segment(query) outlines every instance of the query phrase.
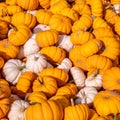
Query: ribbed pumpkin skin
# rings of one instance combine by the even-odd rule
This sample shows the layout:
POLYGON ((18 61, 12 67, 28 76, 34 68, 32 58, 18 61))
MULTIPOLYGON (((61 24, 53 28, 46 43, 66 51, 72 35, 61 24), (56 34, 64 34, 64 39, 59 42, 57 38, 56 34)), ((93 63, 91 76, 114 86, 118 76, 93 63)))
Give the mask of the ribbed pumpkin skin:
POLYGON ((9 31, 7 22, 0 20, 0 39, 4 39, 7 38, 8 31, 9 31))
POLYGON ((42 8, 49 8, 50 6, 50 0, 39 0, 39 3, 42 8))
POLYGON ((0 70, 2 68, 5 62, 3 58, 1 56, 0 58, 0 70))
POLYGON ((41 78, 40 77, 36 80, 33 82, 32 90, 35 91, 40 91, 44 92, 47 97, 51 97, 52 96, 56 94, 54 93, 56 93, 58 88, 57 85, 56 79, 52 77, 48 76, 45 76, 41 78))
POLYGON ((37 22, 36 17, 29 13, 21 12, 17 13, 16 13, 12 16, 11 20, 11 24, 15 26, 16 27, 19 25, 23 24, 27 25, 30 29, 34 28, 37 22))
POLYGON ((91 16, 88 14, 84 14, 76 21, 75 21, 72 27, 72 31, 74 32, 76 30, 85 30, 85 31, 91 27, 93 21, 91 16))
POLYGON ((71 42, 75 45, 81 45, 85 43, 94 38, 93 34, 89 32, 81 30, 77 30, 73 32, 72 32, 70 36, 70 38, 71 42))
POLYGON ((45 30, 47 31, 42 31, 37 33, 36 36, 36 41, 40 47, 46 47, 56 44, 59 40, 59 33, 55 30, 45 30))
POLYGON ((17 4, 23 8, 23 9, 28 10, 34 10, 38 8, 39 4, 39 0, 26 0, 20 1, 22 0, 17 0, 17 4))
POLYGON ((7 13, 6 8, 8 6, 5 2, 1 2, 0 5, 0 16, 6 16, 7 13))
POLYGON ((48 101, 42 103, 38 103, 31 105, 26 109, 25 114, 25 119, 28 120, 42 120, 40 119, 45 120, 62 120, 63 118, 63 109, 60 103, 57 102, 52 100, 48 100, 48 101))
POLYGON ((114 91, 101 91, 95 96, 94 100, 93 104, 94 104, 95 109, 100 116, 106 116, 111 114, 115 114, 116 112, 116 114, 120 112, 120 97, 119 93, 117 93, 114 91), (104 110, 103 108, 104 105, 104 110))
POLYGON ((0 55, 6 60, 13 58, 17 58, 16 57, 19 51, 19 47, 15 46, 8 41, 8 39, 3 39, 5 40, 0 41, 0 55))
POLYGON ((102 81, 103 81, 103 88, 109 90, 120 90, 120 68, 118 67, 113 67, 105 71, 105 73, 104 73, 102 81))
POLYGON ((25 25, 19 25, 18 27, 17 25, 17 30, 12 29, 8 38, 8 41, 14 45, 17 46, 23 45, 30 37, 31 36, 31 32, 30 28, 25 25))
POLYGON ((66 56, 66 51, 59 47, 53 46, 49 46, 47 47, 43 47, 40 51, 40 53, 46 56, 46 59, 52 63, 61 63, 62 61, 66 56))
POLYGON ((68 80, 69 77, 67 71, 66 73, 63 69, 55 68, 47 68, 43 69, 39 74, 39 77, 42 78, 45 76, 50 76, 55 78, 57 82, 58 86, 61 86, 66 84, 68 80))
POLYGON ((91 7, 92 15, 94 15, 96 17, 102 17, 103 15, 103 5, 102 0, 91 0, 91 5, 90 3, 91 7))
POLYGON ((51 29, 55 29, 56 30, 61 34, 70 34, 72 29, 72 23, 71 19, 65 16, 58 14, 56 14, 51 17, 49 25, 51 29))
POLYGON ((64 116, 64 120, 88 120, 89 118, 90 111, 89 110, 88 106, 85 104, 77 104, 79 105, 70 106, 66 107, 65 110, 64 116))
POLYGON ((16 5, 17 3, 17 1, 15 0, 7 0, 4 2, 10 5, 16 5))
POLYGON ((12 15, 19 12, 22 12, 23 10, 20 6, 16 5, 9 5, 11 6, 7 6, 7 8, 6 8, 9 15, 12 15))
POLYGON ((45 9, 40 9, 36 12, 36 16, 38 23, 39 23, 47 25, 49 25, 50 20, 53 14, 53 13, 45 9))
POLYGON ((113 60, 117 59, 118 56, 120 54, 120 44, 119 44, 119 41, 115 37, 104 37, 101 40, 103 42, 104 45, 104 47, 103 47, 104 49, 103 52, 101 53, 101 55, 105 56, 113 60), (104 47, 105 47, 105 48, 104 47))

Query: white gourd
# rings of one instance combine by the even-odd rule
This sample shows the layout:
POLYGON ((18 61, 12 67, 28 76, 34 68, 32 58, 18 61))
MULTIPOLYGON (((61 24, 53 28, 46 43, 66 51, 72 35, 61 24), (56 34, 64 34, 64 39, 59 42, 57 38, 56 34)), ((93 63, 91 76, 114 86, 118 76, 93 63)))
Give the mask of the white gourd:
POLYGON ((99 92, 95 89, 97 88, 87 86, 83 88, 77 93, 75 101, 75 104, 79 104, 84 103, 89 105, 90 106, 91 106, 94 100, 94 98, 97 94, 99 92))
POLYGON ((72 63, 70 59, 66 58, 64 58, 62 62, 60 62, 62 63, 58 65, 57 68, 63 69, 67 72, 69 72, 70 68, 72 67, 72 63))
POLYGON ((22 73, 26 71, 26 67, 25 62, 24 64, 21 60, 17 59, 11 59, 7 61, 4 65, 2 70, 4 78, 9 82, 14 85, 17 83, 19 77, 22 73))
POLYGON ((29 105, 29 103, 23 100, 15 100, 11 105, 10 112, 9 110, 8 116, 9 120, 25 120, 25 113, 24 113, 26 109, 29 105))
POLYGON ((29 13, 35 16, 36 18, 36 14, 37 10, 27 10, 27 13, 29 13))
POLYGON ((44 55, 43 57, 43 55, 39 53, 34 53, 36 54, 32 54, 28 56, 27 57, 26 66, 27 70, 33 72, 37 74, 43 70, 43 69, 47 67, 48 63, 45 57, 44 55))
POLYGON ((74 66, 75 67, 71 67, 70 72, 73 78, 73 82, 74 81, 76 85, 79 89, 85 86, 85 81, 86 77, 82 69, 74 66))
POLYGON ((58 45, 59 47, 65 49, 68 53, 73 47, 73 45, 71 41, 70 40, 70 35, 59 35, 59 40, 58 45))

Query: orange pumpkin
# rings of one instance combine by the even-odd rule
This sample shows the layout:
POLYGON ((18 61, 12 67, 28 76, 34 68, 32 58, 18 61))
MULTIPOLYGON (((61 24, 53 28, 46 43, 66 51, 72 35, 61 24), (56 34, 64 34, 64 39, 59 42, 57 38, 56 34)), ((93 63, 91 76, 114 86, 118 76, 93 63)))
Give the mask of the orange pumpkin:
POLYGON ((39 3, 42 8, 49 8, 50 6, 50 0, 39 0, 39 3))
POLYGON ((8 5, 4 2, 0 2, 0 16, 6 16, 7 14, 6 8, 8 5))
POLYGON ((2 68, 5 62, 3 58, 1 56, 0 58, 0 70, 2 68))
POLYGON ((5 0, 5 3, 9 5, 16 5, 17 4, 17 0, 5 0))

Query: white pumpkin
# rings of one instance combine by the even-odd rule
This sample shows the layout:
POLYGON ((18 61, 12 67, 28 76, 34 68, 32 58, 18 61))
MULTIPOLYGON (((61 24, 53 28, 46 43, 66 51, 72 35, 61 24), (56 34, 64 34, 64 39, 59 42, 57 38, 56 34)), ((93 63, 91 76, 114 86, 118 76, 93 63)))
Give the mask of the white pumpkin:
POLYGON ((86 86, 86 87, 83 88, 77 93, 75 101, 75 104, 79 104, 84 103, 89 105, 90 106, 91 106, 94 100, 94 98, 97 94, 99 92, 95 89, 97 88, 91 87, 86 86))
POLYGON ((36 14, 37 10, 27 10, 27 13, 29 13, 35 16, 36 16, 36 14))
POLYGON ((9 120, 25 120, 25 113, 24 113, 26 109, 29 105, 29 103, 23 100, 15 100, 11 105, 10 112, 9 110, 8 116, 9 120))
POLYGON ((120 4, 114 4, 113 7, 116 13, 119 14, 120 12, 120 4))
POLYGON ((34 27, 33 32, 33 34, 37 33, 41 31, 49 30, 51 28, 47 25, 39 24, 38 25, 34 27))
POLYGON ((60 62, 62 63, 58 65, 57 68, 63 69, 67 72, 69 72, 70 68, 72 67, 72 63, 70 59, 66 58, 64 58, 62 62, 60 62))
POLYGON ((73 80, 76 85, 79 89, 85 86, 85 81, 86 77, 82 69, 74 66, 75 67, 71 67, 70 72, 73 78, 73 80))
POLYGON ((73 45, 71 41, 70 40, 70 35, 59 35, 59 39, 58 46, 64 49, 68 52, 73 48, 73 45))
POLYGON ((17 59, 11 59, 7 61, 4 65, 2 70, 4 78, 9 82, 14 85, 17 83, 19 77, 22 73, 26 71, 26 69, 25 62, 24 64, 21 60, 17 59))
POLYGON ((95 73, 91 74, 93 75, 88 76, 85 80, 85 86, 90 86, 95 87, 98 91, 102 86, 102 81, 103 75, 95 73))
POLYGON ((48 63, 45 57, 44 55, 43 57, 43 55, 39 53, 34 53, 36 54, 32 54, 28 56, 27 57, 26 66, 27 70, 33 72, 37 74, 43 70, 43 69, 47 67, 48 63))
POLYGON ((36 42, 35 38, 34 40, 35 35, 34 33, 34 35, 29 38, 31 39, 27 39, 29 40, 23 45, 23 50, 24 56, 26 56, 36 53, 40 50, 40 48, 36 42))

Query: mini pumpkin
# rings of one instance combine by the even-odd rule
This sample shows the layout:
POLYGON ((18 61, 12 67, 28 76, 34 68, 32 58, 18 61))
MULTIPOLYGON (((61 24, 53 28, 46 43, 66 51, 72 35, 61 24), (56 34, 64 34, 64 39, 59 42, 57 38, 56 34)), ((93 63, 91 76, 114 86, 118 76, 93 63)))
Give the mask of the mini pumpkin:
POLYGON ((42 8, 49 8, 50 6, 50 0, 39 0, 39 3, 42 8))
POLYGON ((6 0, 5 3, 9 5, 16 5, 17 4, 17 0, 6 0))
POLYGON ((15 28, 12 29, 8 38, 8 41, 14 45, 17 46, 21 46, 22 45, 30 38, 31 34, 31 30, 29 29, 30 28, 25 25, 20 25, 16 27, 18 28, 14 29, 15 28))
POLYGON ((5 61, 4 60, 1 56, 0 58, 0 70, 4 65, 5 61))
POLYGON ((6 16, 7 14, 6 8, 8 5, 4 2, 0 2, 0 16, 6 16))

